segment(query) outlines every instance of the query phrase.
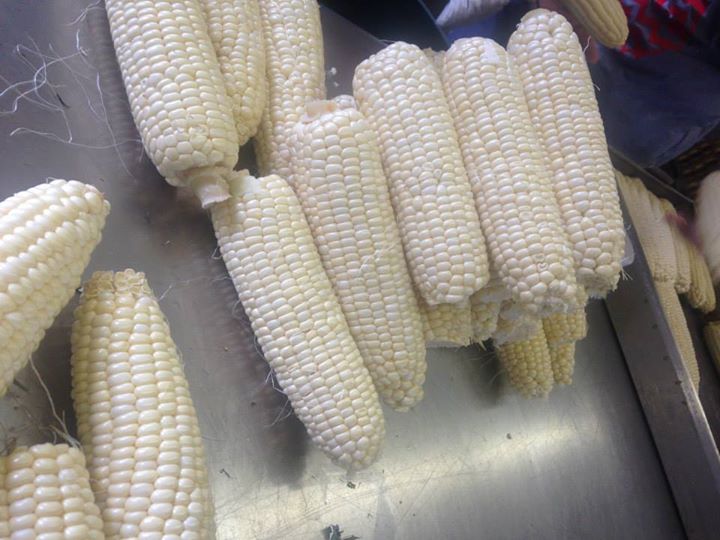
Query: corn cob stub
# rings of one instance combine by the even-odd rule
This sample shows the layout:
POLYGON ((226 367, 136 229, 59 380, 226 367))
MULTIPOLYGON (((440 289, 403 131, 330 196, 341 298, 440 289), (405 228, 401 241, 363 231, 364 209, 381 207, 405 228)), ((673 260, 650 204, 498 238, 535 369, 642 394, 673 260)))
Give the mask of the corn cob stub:
POLYGON ((213 511, 201 434, 181 362, 164 316, 142 273, 127 270, 122 272, 96 272, 84 286, 80 303, 75 312, 72 334, 72 393, 78 425, 78 434, 86 455, 93 488, 103 517, 105 534, 108 538, 177 537, 198 539, 209 538, 214 528, 213 511))
POLYGON ((596 40, 607 47, 614 48, 622 46, 626 42, 629 32, 627 18, 623 9, 622 3, 617 0, 560 0, 563 5, 590 34, 596 40))
POLYGON ((539 9, 526 14, 509 40, 508 52, 513 59, 522 83, 531 118, 543 144, 545 163, 553 178, 553 187, 573 253, 578 283, 586 287, 591 297, 602 297, 617 286, 624 249, 625 232, 615 178, 593 85, 581 46, 571 26, 563 16, 556 12, 539 9))
POLYGON ((451 116, 444 97, 440 77, 428 58, 418 47, 402 42, 396 42, 357 65, 353 81, 353 91, 359 107, 378 136, 380 150, 408 264, 416 286, 428 305, 463 302, 489 280, 486 248, 469 181, 464 166, 451 116))
POLYGON ((573 302, 576 291, 572 254, 564 230, 560 213, 552 188, 550 175, 545 166, 539 141, 531 122, 523 91, 512 61, 503 48, 491 40, 479 38, 457 40, 445 55, 442 80, 457 131, 464 160, 471 182, 492 262, 498 274, 510 289, 516 302, 526 304, 529 309, 540 314, 567 309, 573 302))
POLYGON ((134 119, 146 152, 160 173, 171 185, 191 187, 205 206, 228 197, 225 174, 232 170, 238 159, 239 145, 231 105, 199 0, 156 1, 152 0, 105 0, 114 45, 134 119))
POLYGON ((204 10, 209 35, 214 47, 225 83, 226 90, 231 102, 239 144, 244 145, 257 131, 267 98, 267 82, 265 76, 265 52, 261 28, 260 9, 257 0, 200 0, 204 10))
POLYGON ((98 507, 94 501, 84 457, 81 451, 65 444, 39 444, 29 448, 23 447, 17 448, 8 457, 0 458, 7 473, 4 478, 4 486, 0 486, 0 491, 5 490, 8 520, 5 524, 0 522, 1 537, 16 540, 29 539, 104 540, 103 524, 98 507))
POLYGON ((292 176, 290 182, 300 201, 325 270, 339 300, 349 327, 381 398, 397 410, 407 410, 422 398, 426 366, 422 324, 393 211, 374 133, 361 113, 353 108, 339 108, 336 102, 322 101, 309 104, 302 119, 296 126, 290 139, 292 176))
POLYGON ((312 440, 335 462, 349 470, 369 466, 376 458, 385 433, 384 420, 377 393, 325 272, 300 204, 290 186, 278 176, 255 178, 243 171, 235 174, 230 182, 232 198, 212 208, 212 218, 221 253, 266 359, 274 371, 295 412, 305 425, 312 440))
POLYGON ((76 181, 55 180, 18 193, 0 203, 0 341, 3 345, 0 355, 0 396, 6 392, 16 374, 26 363, 39 344, 46 331, 80 285, 82 274, 89 261, 92 251, 101 239, 101 232, 110 207, 99 191, 93 187, 76 181))
POLYGON ((259 0, 266 59, 266 75, 268 83, 268 98, 257 135, 253 141, 260 174, 277 174, 283 178, 290 177, 290 151, 288 145, 290 133, 296 123, 304 113, 307 103, 326 98, 323 40, 318 3, 314 0, 259 0))
POLYGON ((511 386, 525 397, 546 397, 552 388, 554 379, 551 358, 545 335, 541 327, 527 339, 508 342, 496 347, 497 353, 503 368, 506 372, 511 386))

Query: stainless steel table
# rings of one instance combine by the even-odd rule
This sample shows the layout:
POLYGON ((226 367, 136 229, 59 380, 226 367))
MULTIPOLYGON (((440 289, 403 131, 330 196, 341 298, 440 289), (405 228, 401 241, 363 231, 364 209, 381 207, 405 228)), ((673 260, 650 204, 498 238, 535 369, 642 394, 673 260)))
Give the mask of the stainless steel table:
MULTIPOLYGON (((321 539, 327 526, 337 524, 346 538, 381 539, 437 539, 684 538, 685 532, 668 482, 604 303, 589 304, 590 335, 578 346, 575 384, 554 390, 547 400, 522 400, 510 390, 493 356, 477 348, 430 352, 425 400, 412 412, 401 414, 386 410, 388 436, 381 459, 368 470, 349 477, 309 444, 301 424, 292 416, 285 396, 273 385, 217 251, 210 221, 190 196, 165 184, 141 152, 115 62, 102 4, 85 0, 7 0, 0 5, 0 84, 5 88, 0 97, 0 199, 52 177, 80 179, 101 188, 113 206, 103 238, 87 271, 130 267, 145 271, 167 316, 183 358, 203 430, 216 509, 218 539, 321 539)), ((53 325, 33 361, 50 394, 46 394, 30 367, 23 371, 7 396, 0 401, 0 443, 11 445, 53 440, 56 425, 48 400, 73 432, 74 421, 69 395, 69 333, 74 300, 53 325)), ((331 13, 324 13, 329 92, 347 91, 354 65, 378 47, 378 43, 331 13)))

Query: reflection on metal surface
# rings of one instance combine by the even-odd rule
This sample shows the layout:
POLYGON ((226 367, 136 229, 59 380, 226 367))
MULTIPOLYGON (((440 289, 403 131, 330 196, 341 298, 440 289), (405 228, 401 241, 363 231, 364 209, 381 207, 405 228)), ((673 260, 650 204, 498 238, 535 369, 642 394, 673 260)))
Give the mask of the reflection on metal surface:
MULTIPOLYGON (((104 236, 88 270, 133 268, 144 271, 158 296, 182 355, 204 435, 215 502, 219 540, 258 539, 320 539, 324 528, 337 523, 345 535, 369 539, 680 538, 683 532, 654 447, 603 305, 595 302, 589 307, 590 335, 578 346, 575 385, 554 390, 547 400, 526 401, 513 394, 505 384, 493 357, 477 348, 430 352, 425 401, 405 415, 386 410, 388 438, 379 463, 349 478, 309 444, 301 424, 290 413, 285 395, 274 387, 218 253, 209 220, 190 195, 166 185, 141 154, 116 67, 101 3, 72 24, 92 0, 20 0, 0 2, 0 74, 8 83, 31 79, 38 68, 31 68, 13 51, 18 42, 36 48, 50 59, 76 54, 69 61, 50 64, 39 95, 63 108, 62 113, 39 106, 35 93, 18 101, 17 113, 0 116, 0 198, 44 180, 47 176, 82 179, 100 187, 113 205, 104 236), (56 134, 67 141, 66 119, 72 128, 74 145, 27 132, 9 136, 19 126, 56 134)), ((29 368, 0 403, 0 444, 52 440, 49 402, 29 368)), ((68 359, 72 303, 58 319, 33 359, 58 409, 73 430, 68 359)), ((353 65, 378 48, 378 43, 327 11, 324 16, 328 69, 336 68, 328 84, 333 94, 349 91, 353 65)), ((0 110, 10 109, 18 94, 11 91, 0 96, 0 110)))

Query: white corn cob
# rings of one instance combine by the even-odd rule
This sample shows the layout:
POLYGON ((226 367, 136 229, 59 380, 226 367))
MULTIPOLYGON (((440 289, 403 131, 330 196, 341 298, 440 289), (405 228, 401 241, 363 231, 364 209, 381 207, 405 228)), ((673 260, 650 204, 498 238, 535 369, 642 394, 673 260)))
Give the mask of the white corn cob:
POLYGON ((718 217, 720 213, 720 170, 711 173, 702 180, 696 199, 695 211, 696 225, 702 244, 702 249, 714 283, 720 283, 720 226, 718 217))
POLYGON ((261 27, 260 10, 258 0, 200 0, 205 14, 209 35, 215 50, 221 72, 224 78, 226 90, 231 103, 239 144, 244 145, 257 131, 267 98, 267 83, 265 73, 265 52, 261 27))
POLYGON ((720 321, 711 321, 706 324, 703 331, 705 343, 709 351, 715 366, 720 374, 720 321))
POLYGON ((259 129, 254 141, 256 157, 261 174, 277 174, 286 179, 290 174, 290 154, 288 146, 290 133, 296 123, 304 113, 306 104, 312 101, 326 99, 323 41, 318 4, 316 0, 259 0, 266 59, 266 73, 268 84, 268 98, 259 129))
POLYGON ((377 134, 384 167, 408 265, 417 288, 428 305, 465 301, 489 280, 487 256, 482 231, 448 107, 444 98, 440 77, 429 60, 417 46, 397 41, 358 65, 353 80, 353 91, 359 108, 377 134))
POLYGON ((502 282, 495 271, 491 269, 489 282, 480 290, 472 295, 470 299, 473 335, 473 342, 477 343, 481 343, 492 337, 496 333, 502 303, 510 299, 510 292, 502 282))
MULTIPOLYGON (((70 540, 104 540, 103 524, 98 507, 95 503, 84 456, 79 449, 63 444, 54 445, 49 443, 36 445, 29 448, 21 447, 16 449, 4 460, 6 465, 5 488, 8 507, 7 512, 9 519, 6 525, 6 533, 1 537, 13 540, 47 539, 70 540)), ((0 522, 0 534, 4 527, 0 522)))
POLYGON ((625 233, 615 178, 593 85, 580 43, 566 19, 556 12, 540 9, 529 12, 524 16, 508 42, 508 52, 513 59, 522 83, 531 118, 543 145, 546 165, 553 178, 553 187, 573 253, 577 280, 594 297, 602 297, 615 288, 619 279, 624 248, 625 233))
POLYGON ((233 120, 232 107, 212 44, 199 0, 134 0, 106 0, 105 4, 115 49, 136 125, 148 155, 159 171, 172 186, 190 186, 205 206, 227 197, 226 173, 232 170, 238 159, 238 137, 233 120))
POLYGON ((422 317, 426 348, 454 348, 466 346, 471 343, 473 334, 471 308, 468 300, 460 303, 450 304, 438 304, 431 307, 421 299, 418 300, 422 317))
POLYGON ((701 251, 694 245, 686 241, 687 248, 690 261, 691 281, 687 296, 688 301, 690 305, 704 313, 709 313, 715 310, 716 306, 716 296, 709 268, 701 251))
POLYGON ((422 324, 410 276, 408 272, 374 133, 361 113, 353 108, 340 109, 335 101, 312 102, 290 138, 291 159, 291 184, 300 201, 325 269, 342 308, 349 327, 381 398, 397 410, 407 410, 422 398, 426 367, 422 324))
POLYGON ((676 343, 682 360, 688 372, 691 381, 694 387, 698 390, 700 381, 700 377, 698 364, 694 347, 685 316, 680 302, 672 282, 655 282, 656 291, 671 332, 676 343))
POLYGON ((554 383, 560 385, 568 385, 572 383, 575 361, 576 341, 553 345, 549 345, 549 350, 554 383))
POLYGON ((198 540, 210 538, 213 530, 213 511, 201 434, 183 368, 166 320, 142 273, 126 270, 122 272, 96 272, 84 286, 72 329, 72 394, 77 420, 79 437, 86 455, 92 484, 103 518, 107 539, 152 538, 192 538, 198 540))
POLYGON ((624 12, 622 3, 618 0, 562 0, 560 1, 582 26, 587 30, 590 35, 600 43, 611 48, 621 47, 627 39, 629 31, 627 19, 624 12))
POLYGON ((10 537, 10 526, 9 521, 10 517, 9 510, 8 493, 5 484, 7 473, 7 456, 0 456, 0 538, 9 539, 10 537))
POLYGON ((501 279, 510 289, 515 300, 540 314, 565 309, 573 302, 576 287, 572 254, 563 228, 561 215, 553 193, 550 175, 545 166, 538 137, 532 125, 520 82, 511 59, 497 43, 482 37, 457 40, 445 55, 442 80, 458 134, 461 149, 471 182, 493 265, 501 279))
POLYGON ((75 293, 93 250, 100 240, 109 205, 94 187, 75 181, 54 180, 14 195, 0 203, 0 344, 0 396, 5 394, 15 376, 25 365, 55 318, 75 293))
POLYGON ((675 252, 669 227, 660 210, 654 195, 650 194, 639 179, 618 174, 618 182, 648 264, 652 276, 655 281, 669 282, 674 284, 676 275, 675 252))
MULTIPOLYGON (((670 224, 671 235, 675 252, 676 271, 675 286, 676 291, 681 294, 689 291, 691 285, 692 277, 690 266, 690 259, 687 242, 675 224, 670 224)), ((660 199, 661 206, 666 219, 670 216, 677 215, 674 207, 667 199, 660 199)))
POLYGON ((305 425, 312 440, 335 462, 348 469, 360 469, 375 461, 385 432, 384 420, 377 393, 325 272, 300 204, 290 186, 276 175, 256 179, 245 172, 235 173, 230 183, 232 198, 212 208, 212 219, 223 258, 265 357, 274 371, 296 414, 305 425))
POLYGON ((553 385, 553 373, 550 355, 544 332, 539 328, 532 336, 527 339, 510 342, 497 346, 496 350, 502 367, 507 373, 511 386, 525 397, 543 397, 548 395, 553 385))

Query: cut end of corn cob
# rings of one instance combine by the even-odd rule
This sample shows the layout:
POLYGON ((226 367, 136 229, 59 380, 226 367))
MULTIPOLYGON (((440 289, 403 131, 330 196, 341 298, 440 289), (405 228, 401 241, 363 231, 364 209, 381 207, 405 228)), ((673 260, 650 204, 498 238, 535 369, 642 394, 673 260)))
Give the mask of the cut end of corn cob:
POLYGON ((300 201, 325 270, 337 296, 350 329, 381 398, 396 409, 407 410, 422 398, 426 367, 422 326, 395 219, 374 133, 361 113, 355 108, 341 109, 333 101, 309 103, 302 121, 296 124, 290 143, 293 157, 291 183, 300 201))
POLYGON ((3 538, 24 539, 104 540, 102 519, 91 490, 88 472, 85 467, 85 459, 81 451, 65 444, 39 444, 29 448, 23 447, 17 448, 7 457, 0 458, 7 473, 4 477, 4 486, 0 486, 0 491, 5 490, 8 520, 4 524, 0 521, 0 532, 3 538))
POLYGON ((561 0, 561 2, 582 26, 587 30, 590 35, 600 43, 610 48, 617 48, 625 44, 629 33, 628 21, 621 2, 617 0, 561 0))
POLYGON ((385 431, 383 414, 375 387, 350 331, 332 286, 324 270, 310 230, 297 197, 286 181, 275 175, 250 180, 246 172, 232 174, 229 184, 232 198, 212 207, 211 215, 223 258, 265 358, 273 369, 296 414, 305 425, 312 440, 336 463, 348 469, 359 469, 369 466, 377 457, 385 431))
POLYGON ((554 383, 558 385, 571 385, 574 371, 575 361, 576 342, 570 342, 554 345, 549 347, 550 356, 553 375, 554 383))
POLYGON ((96 188, 76 181, 55 180, 16 194, 0 203, 0 341, 3 345, 0 355, 0 395, 5 394, 17 372, 24 366, 59 313, 72 297, 81 283, 82 274, 89 261, 92 251, 101 239, 101 232, 110 207, 96 188))
POLYGON ((227 183, 223 176, 228 172, 215 168, 207 168, 205 169, 195 169, 185 174, 185 185, 189 186, 200 201, 203 208, 208 208, 213 204, 221 202, 230 197, 229 193, 227 183))
POLYGON ((525 397, 546 397, 552 389, 554 379, 551 358, 544 332, 539 328, 529 339, 514 341, 497 346, 497 352, 502 366, 508 376, 511 386, 525 397))
POLYGON ((521 84, 512 61, 503 48, 491 40, 480 38, 470 38, 457 40, 445 55, 442 79, 475 197, 477 207, 495 270, 510 289, 516 302, 524 304, 539 315, 567 309, 576 294, 576 285, 573 259, 553 190, 551 177, 544 164, 542 148, 532 123, 521 84))
POLYGON ((594 88, 581 46, 567 20, 557 12, 534 10, 525 16, 509 40, 508 51, 514 61, 521 80, 533 125, 537 129, 544 151, 545 163, 553 178, 552 185, 573 254, 577 280, 594 297, 603 297, 617 286, 621 270, 625 233, 617 188, 594 88))
POLYGON ((86 455, 91 480, 103 518, 105 534, 111 538, 171 537, 206 538, 213 532, 213 509, 207 475, 202 438, 186 378, 166 320, 142 273, 126 270, 122 272, 96 272, 84 287, 80 303, 75 312, 72 335, 72 393, 78 424, 78 433, 86 455))
POLYGON ((439 75, 423 52, 417 46, 402 42, 396 42, 362 62, 355 70, 353 89, 360 109, 377 134, 384 167, 409 269, 419 293, 429 305, 466 302, 472 294, 486 284, 489 278, 486 247, 470 184, 439 75))

